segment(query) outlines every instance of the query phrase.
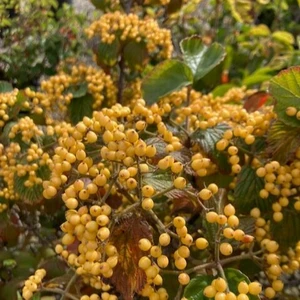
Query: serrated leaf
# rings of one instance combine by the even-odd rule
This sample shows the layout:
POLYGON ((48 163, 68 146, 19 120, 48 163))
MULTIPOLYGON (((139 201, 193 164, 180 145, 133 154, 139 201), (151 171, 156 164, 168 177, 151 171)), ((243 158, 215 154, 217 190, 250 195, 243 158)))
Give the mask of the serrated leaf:
POLYGON ((145 65, 147 61, 148 53, 146 46, 144 43, 139 43, 135 41, 130 41, 124 48, 124 57, 126 62, 130 68, 134 70, 139 69, 140 69, 145 65))
POLYGON ((170 59, 164 61, 156 66, 152 71, 150 71, 144 79, 141 86, 143 97, 148 105, 150 105, 158 101, 160 98, 191 84, 192 84, 193 80, 193 76, 192 72, 188 66, 182 62, 178 60, 174 59, 170 59))
POLYGON ((72 85, 66 89, 65 88, 64 94, 69 94, 70 92, 73 96, 73 99, 78 98, 80 98, 86 95, 88 89, 87 84, 86 82, 75 85, 72 85))
POLYGON ((279 162, 283 165, 290 159, 293 157, 295 152, 300 145, 300 128, 292 127, 287 125, 281 121, 277 120, 271 127, 268 132, 267 139, 267 145, 266 152, 272 155, 273 160, 275 160, 279 162))
POLYGON ((159 192, 164 190, 172 186, 173 184, 171 173, 167 171, 158 171, 154 173, 145 174, 143 177, 143 184, 147 184, 152 186, 154 187, 156 192, 159 192))
POLYGON ((144 271, 137 266, 140 258, 145 255, 145 252, 139 249, 138 243, 141 238, 146 238, 152 241, 152 233, 149 225, 143 217, 133 214, 123 217, 114 227, 110 241, 118 250, 118 263, 114 270, 112 278, 111 276, 111 281, 124 300, 132 300, 134 293, 141 291, 147 281, 146 276, 144 271))
POLYGON ((219 123, 218 125, 205 129, 198 129, 192 133, 191 137, 191 141, 198 144, 202 149, 205 153, 210 154, 215 150, 215 144, 222 138, 225 131, 231 128, 228 124, 224 123, 219 123))
MULTIPOLYGON (((229 288, 230 291, 237 295, 239 294, 238 289, 238 285, 240 282, 244 281, 249 284, 250 282, 249 278, 244 274, 240 271, 236 269, 230 268, 225 268, 224 270, 225 276, 227 280, 229 288)), ((247 294, 247 295, 249 298, 249 300, 256 300, 261 299, 257 296, 251 295, 252 294, 247 294)))
POLYGON ((84 116, 91 117, 92 115, 94 98, 89 94, 84 95, 84 96, 73 99, 72 100, 68 108, 69 116, 72 124, 74 125, 76 124, 83 119, 84 116))
POLYGON ((289 107, 294 107, 298 110, 300 110, 300 67, 296 66, 282 71, 270 81, 270 92, 276 101, 274 109, 277 114, 279 120, 290 126, 299 127, 300 125, 300 121, 295 117, 288 116, 286 113, 286 109, 289 107))
POLYGON ((270 200, 260 198, 259 194, 260 190, 264 188, 264 179, 257 176, 256 174, 256 170, 250 166, 244 165, 241 170, 237 177, 237 181, 236 186, 234 192, 234 202, 236 206, 240 211, 242 213, 249 214, 250 210, 255 207, 259 208, 264 212, 269 210, 271 206, 270 200))
POLYGON ((13 89, 13 87, 11 83, 4 81, 0 81, 0 93, 4 93, 11 92, 13 89))
MULTIPOLYGON (((22 200, 28 204, 35 204, 43 199, 42 192, 43 194, 43 186, 40 184, 35 184, 35 185, 31 187, 27 187, 24 185, 25 181, 29 178, 29 175, 21 176, 17 176, 17 174, 15 174, 14 180, 15 184, 15 188, 14 189, 16 193, 18 193, 22 200)), ((36 175, 44 180, 50 179, 49 178, 51 172, 47 166, 42 166, 36 171, 36 175)))
POLYGON ((207 74, 215 67, 222 62, 226 55, 225 50, 222 45, 218 43, 214 43, 209 46, 205 45, 202 40, 199 36, 192 36, 181 41, 180 46, 183 56, 185 63, 189 66, 192 71, 194 78, 193 82, 196 82, 207 74))
POLYGON ((186 287, 184 291, 184 297, 188 299, 189 300, 204 300, 208 299, 203 295, 203 292, 205 288, 206 287, 211 284, 211 283, 214 278, 212 275, 199 275, 192 279, 188 285, 186 287))
POLYGON ((286 208, 282 210, 283 216, 283 220, 280 222, 276 222, 271 220, 270 228, 272 236, 272 238, 278 242, 282 251, 287 250, 290 248, 294 248, 296 244, 300 239, 300 233, 299 229, 300 223, 300 214, 293 208, 286 208), (285 234, 277 234, 280 232, 285 234))

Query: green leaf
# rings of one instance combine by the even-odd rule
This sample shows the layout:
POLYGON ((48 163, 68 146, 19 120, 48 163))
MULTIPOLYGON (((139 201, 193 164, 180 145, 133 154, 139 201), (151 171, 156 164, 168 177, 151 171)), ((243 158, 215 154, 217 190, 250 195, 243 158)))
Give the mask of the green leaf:
POLYGON ((237 85, 231 84, 233 83, 229 83, 227 84, 223 84, 219 85, 211 92, 214 98, 215 97, 221 97, 225 95, 227 91, 236 86, 237 85))
MULTIPOLYGON (((19 195, 23 200, 25 202, 29 204, 33 204, 42 200, 43 198, 42 194, 43 192, 43 186, 40 184, 36 184, 32 187, 25 187, 24 183, 29 177, 29 175, 21 176, 17 176, 17 174, 16 173, 14 178, 15 186, 15 192, 19 194, 19 195)), ((51 172, 47 166, 42 166, 36 171, 36 175, 44 180, 50 179, 49 178, 51 172)))
POLYGON ((93 99, 92 95, 88 94, 84 95, 84 96, 73 99, 72 100, 68 108, 68 111, 71 122, 74 126, 76 124, 83 119, 84 116, 90 117, 92 116, 94 99, 93 99))
POLYGON ((272 155, 272 159, 278 161, 283 165, 293 157, 297 149, 300 145, 300 128, 292 127, 287 125, 281 121, 277 120, 276 122, 272 124, 268 132, 267 141, 267 145, 266 152, 272 155))
POLYGON ((260 68, 251 74, 245 77, 242 82, 242 85, 246 85, 248 87, 262 83, 265 81, 270 80, 275 74, 277 69, 276 68, 264 67, 262 68, 260 68))
POLYGON ((202 149, 209 157, 212 161, 218 165, 219 169, 222 173, 231 173, 231 167, 228 162, 228 158, 226 154, 215 149, 215 144, 222 138, 225 131, 231 128, 228 124, 224 123, 219 123, 218 125, 205 129, 196 129, 191 136, 191 143, 197 143, 202 149))
POLYGON ((172 186, 173 184, 171 173, 166 171, 158 171, 154 173, 145 174, 143 177, 143 184, 153 185, 152 186, 156 188, 155 189, 156 192, 160 192, 172 186))
POLYGON ((11 85, 9 82, 4 81, 0 81, 0 93, 4 93, 11 92, 13 89, 12 83, 11 85))
POLYGON ((188 66, 182 62, 174 59, 170 59, 163 62, 157 65, 144 79, 142 83, 142 89, 143 97, 149 106, 150 105, 158 101, 160 98, 191 84, 192 84, 193 80, 193 76, 192 72, 188 66))
POLYGON ((194 76, 194 82, 198 81, 208 73, 224 59, 226 54, 225 49, 218 43, 214 43, 209 46, 205 45, 199 36, 192 36, 181 41, 180 46, 181 50, 183 54, 183 58, 185 62, 190 68, 194 76))
MULTIPOLYGON (((236 269, 231 268, 227 268, 225 269, 224 270, 225 276, 227 280, 229 288, 230 291, 237 295, 239 294, 238 289, 238 284, 243 281, 244 281, 249 284, 250 282, 249 278, 244 274, 240 271, 236 269)), ((257 296, 251 295, 252 294, 247 294, 247 295, 249 298, 249 300, 256 300, 261 299, 257 296)))
POLYGON ((300 233, 299 229, 300 223, 300 213, 293 208, 289 207, 282 210, 283 216, 283 220, 280 222, 276 222, 271 220, 270 228, 272 236, 272 238, 278 242, 282 251, 284 251, 290 248, 294 248, 296 244, 300 239, 300 233), (280 232, 285 234, 277 234, 280 232))
POLYGON ((252 208, 256 207, 260 208, 264 212, 269 210, 271 205, 270 201, 268 199, 264 199, 260 198, 259 194, 260 190, 264 188, 264 179, 257 176, 256 174, 256 170, 250 166, 244 165, 240 173, 238 174, 236 187, 234 191, 234 202, 239 210, 241 212, 246 214, 249 213, 252 208))
POLYGON ((148 55, 147 49, 145 44, 140 42, 141 43, 139 43, 135 41, 130 41, 124 48, 124 57, 126 62, 130 68, 134 70, 136 69, 140 69, 146 64, 148 55))
POLYGON ((295 43, 295 40, 292 34, 286 31, 276 31, 272 34, 272 38, 277 41, 283 43, 283 44, 292 45, 295 43))
POLYGON ((184 291, 184 297, 188 299, 189 300, 207 300, 207 298, 203 295, 203 291, 207 286, 211 284, 211 283, 214 278, 212 275, 199 275, 192 279, 186 287, 184 291))
POLYGON ((96 54, 97 56, 97 61, 101 64, 99 65, 103 64, 110 67, 114 66, 117 63, 120 49, 120 43, 118 39, 116 39, 110 44, 108 44, 103 42, 99 42, 97 46, 96 54))
POLYGON ((87 93, 88 88, 87 87, 87 83, 85 82, 77 85, 73 85, 67 88, 64 92, 64 94, 69 94, 70 92, 73 96, 73 100, 75 98, 79 98, 85 96, 87 93))
POLYGON ((220 123, 214 127, 210 127, 206 129, 198 129, 193 132, 191 136, 191 141, 198 144, 203 150, 205 153, 210 154, 215 150, 215 144, 222 138, 225 131, 231 128, 228 124, 224 123, 220 123))
POLYGON ((287 125, 296 127, 300 127, 300 120, 297 119, 296 116, 292 117, 286 114, 286 109, 289 107, 294 107, 298 110, 300 110, 300 66, 296 66, 282 71, 270 81, 270 94, 274 97, 276 101, 274 109, 277 114, 279 120, 283 122, 287 125))

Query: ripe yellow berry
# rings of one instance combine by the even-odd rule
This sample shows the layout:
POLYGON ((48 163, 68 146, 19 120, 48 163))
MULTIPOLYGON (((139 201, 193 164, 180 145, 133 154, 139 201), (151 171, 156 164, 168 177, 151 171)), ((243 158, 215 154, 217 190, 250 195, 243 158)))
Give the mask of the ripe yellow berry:
POLYGON ((175 187, 175 188, 180 189, 184 189, 186 186, 186 179, 183 177, 177 177, 174 181, 173 183, 175 187))
POLYGON ((147 211, 150 210, 152 210, 154 206, 154 201, 150 198, 146 198, 142 200, 142 208, 147 211))
POLYGON ((249 300, 249 298, 246 294, 242 293, 237 296, 237 300, 249 300))
POLYGON ((188 274, 186 273, 181 273, 180 275, 179 273, 178 280, 181 285, 186 285, 190 282, 190 278, 188 274))
POLYGON ((221 254, 226 255, 224 256, 228 256, 232 254, 233 250, 232 246, 228 243, 221 243, 220 246, 220 250, 221 254))
POLYGON ((162 233, 159 237, 159 244, 162 246, 168 246, 170 243, 171 239, 169 234, 167 233, 162 233))
POLYGON ((150 267, 152 263, 151 264, 151 260, 146 256, 142 256, 144 257, 141 257, 138 264, 141 269, 145 270, 150 267))
POLYGON ((252 282, 248 285, 249 289, 249 293, 253 295, 259 295, 261 292, 262 291, 262 287, 260 283, 258 282, 252 282))
POLYGON ((247 294, 249 292, 249 288, 248 284, 244 281, 243 281, 239 283, 238 286, 238 290, 240 294, 247 294))
POLYGON ((201 250, 202 250, 206 249, 209 245, 208 241, 204 238, 197 238, 195 242, 196 242, 196 247, 201 250))
POLYGON ((138 244, 139 248, 143 251, 149 251, 151 247, 152 246, 150 241, 148 239, 144 238, 143 238, 141 239, 140 239, 138 244))
POLYGON ((185 219, 179 216, 177 218, 176 216, 173 220, 173 224, 175 227, 176 228, 180 228, 184 227, 186 223, 185 219))
POLYGON ((229 226, 234 228, 238 226, 239 224, 239 220, 237 216, 233 215, 232 214, 229 218, 228 216, 227 223, 229 226))
POLYGON ((180 257, 179 257, 175 259, 175 265, 177 269, 182 270, 186 268, 187 264, 186 260, 184 259, 186 258, 180 257))
POLYGON ((276 293, 274 289, 270 287, 267 287, 264 292, 264 295, 269 299, 273 299, 275 297, 276 293))
POLYGON ((189 246, 193 243, 193 237, 189 234, 184 235, 186 236, 181 237, 180 241, 181 241, 182 244, 189 246))
POLYGON ((237 298, 237 296, 232 292, 228 292, 226 295, 225 300, 236 300, 237 298))
POLYGON ((226 224, 227 220, 227 217, 221 214, 217 216, 217 223, 221 225, 222 225, 226 224))
POLYGON ((238 229, 234 231, 234 239, 238 241, 242 241, 245 235, 244 231, 240 230, 242 229, 238 229))
POLYGON ((157 259, 157 263, 159 267, 164 268, 165 268, 169 265, 169 261, 168 257, 164 255, 160 255, 157 259))
POLYGON ((284 287, 284 283, 280 280, 274 280, 272 283, 272 287, 274 290, 274 291, 278 292, 282 291, 284 287))
POLYGON ((186 246, 180 246, 177 251, 178 251, 178 253, 181 257, 186 258, 188 258, 190 255, 190 251, 188 247, 186 246))
POLYGON ((203 295, 208 298, 212 298, 215 297, 215 296, 217 292, 215 288, 216 287, 214 287, 211 285, 210 285, 206 287, 205 288, 203 292, 203 295))
POLYGON ((230 216, 235 214, 235 209, 233 205, 231 204, 227 204, 224 208, 224 214, 229 217, 230 216))
POLYGON ((183 164, 180 162, 174 162, 171 166, 171 171, 176 174, 180 173, 183 169, 183 164))
POLYGON ((228 227, 223 230, 223 234, 226 238, 231 239, 234 237, 234 230, 232 228, 228 227))
POLYGON ((162 255, 162 251, 160 247, 158 246, 152 246, 150 250, 150 255, 153 257, 157 258, 162 255))
POLYGON ((110 231, 107 227, 103 227, 99 229, 97 233, 97 237, 102 241, 106 240, 110 235, 110 231))
POLYGON ((296 115, 297 113, 297 109, 294 107, 287 107, 285 112, 287 115, 292 117, 296 115))
POLYGON ((218 186, 216 184, 212 183, 210 184, 209 184, 207 188, 214 194, 217 194, 218 192, 218 186))
POLYGON ((154 193, 155 192, 154 188, 150 185, 146 185, 142 187, 142 192, 143 196, 149 198, 147 197, 151 197, 154 193))
POLYGON ((208 189, 205 188, 201 190, 198 195, 201 199, 207 201, 205 200, 209 200, 212 196, 212 191, 208 189))
POLYGON ((227 288, 227 282, 222 278, 220 277, 214 280, 214 285, 215 289, 219 292, 224 292, 227 288))
POLYGON ((212 211, 211 211, 207 213, 206 214, 206 218, 207 222, 212 223, 213 223, 217 222, 218 214, 216 212, 212 211))

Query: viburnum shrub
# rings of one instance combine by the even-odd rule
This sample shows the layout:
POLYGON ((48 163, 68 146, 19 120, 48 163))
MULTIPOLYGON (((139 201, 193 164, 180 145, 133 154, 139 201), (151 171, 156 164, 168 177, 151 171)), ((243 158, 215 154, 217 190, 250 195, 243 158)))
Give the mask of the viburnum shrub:
MULTIPOLYGON (((1 267, 7 274, 7 281, 25 269, 27 273, 15 288, 23 299, 40 299, 44 296, 61 295, 61 299, 85 300, 108 299, 192 299, 241 300, 272 299, 284 291, 283 277, 299 270, 300 256, 300 195, 300 116, 300 67, 292 67, 282 71, 269 82, 269 93, 262 93, 242 87, 233 87, 219 96, 199 92, 200 81, 224 60, 226 52, 219 43, 206 44, 196 35, 182 40, 179 46, 180 52, 176 59, 172 58, 171 34, 146 14, 144 19, 125 10, 105 13, 87 29, 87 35, 96 40, 95 60, 99 66, 91 66, 75 61, 63 64, 56 75, 42 81, 37 91, 30 88, 19 90, 4 82, 0 82, 0 125, 1 129, 0 164, 1 240, 8 241, 8 235, 14 235, 17 240, 11 253, 3 252, 4 262, 1 267), (134 56, 133 49, 141 49, 144 57, 134 56), (156 61, 150 70, 144 70, 150 60, 156 61), (258 275, 261 271, 265 274, 268 284, 258 275), (39 260, 28 255, 30 249, 39 260), (21 264, 25 262, 34 261, 30 266, 21 264)), ((118 1, 112 1, 113 7, 118 6, 118 1)))

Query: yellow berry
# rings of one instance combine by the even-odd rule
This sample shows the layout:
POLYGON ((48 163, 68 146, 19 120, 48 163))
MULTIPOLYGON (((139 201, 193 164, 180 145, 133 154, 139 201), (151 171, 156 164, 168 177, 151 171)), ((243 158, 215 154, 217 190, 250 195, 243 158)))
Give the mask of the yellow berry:
POLYGON ((196 247, 201 250, 202 250, 206 249, 209 245, 208 241, 204 238, 197 238, 195 242, 196 242, 196 247))
POLYGON ((186 179, 182 177, 177 177, 174 181, 173 183, 175 187, 175 188, 180 189, 184 189, 186 186, 186 179))
POLYGON ((179 273, 178 280, 181 285, 186 285, 190 282, 190 278, 188 274, 186 273, 181 273, 180 275, 179 273))
POLYGON ((221 243, 220 246, 220 250, 221 254, 226 255, 224 256, 228 256, 232 254, 233 250, 232 246, 228 243, 221 243))

